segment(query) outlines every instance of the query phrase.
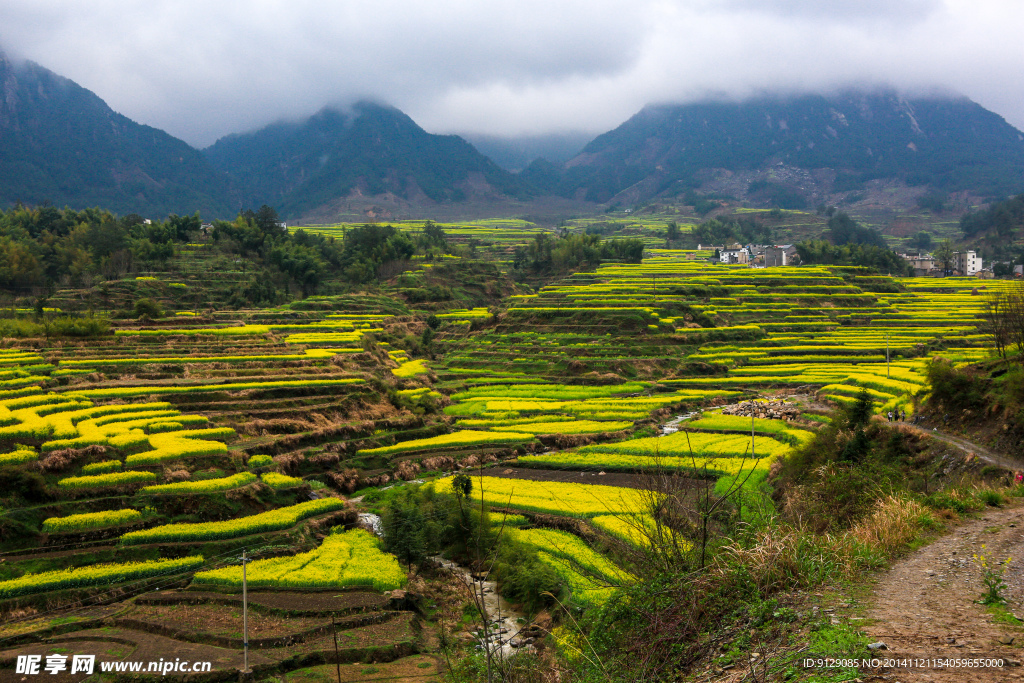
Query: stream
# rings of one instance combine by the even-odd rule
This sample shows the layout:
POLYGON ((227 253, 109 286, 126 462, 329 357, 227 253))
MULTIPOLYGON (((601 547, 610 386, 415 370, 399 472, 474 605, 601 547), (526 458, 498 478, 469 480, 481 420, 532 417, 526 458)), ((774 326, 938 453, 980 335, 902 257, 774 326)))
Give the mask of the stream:
POLYGON ((681 415, 677 415, 672 420, 661 425, 661 432, 660 436, 666 436, 678 431, 682 423, 691 419, 698 417, 702 414, 702 411, 696 411, 681 415))
POLYGON ((518 650, 531 648, 532 638, 519 638, 518 634, 530 621, 523 615, 515 611, 510 603, 499 594, 496 581, 476 580, 468 569, 449 560, 433 556, 432 560, 439 566, 460 576, 474 592, 478 599, 482 588, 483 594, 483 604, 489 626, 488 634, 484 634, 478 630, 474 632, 478 640, 480 648, 487 647, 493 653, 501 657, 510 656, 518 650))
MULTIPOLYGON (((532 638, 518 638, 519 631, 530 622, 525 616, 514 610, 511 604, 499 595, 496 581, 480 581, 474 578, 469 569, 439 556, 430 558, 436 565, 457 575, 470 587, 479 599, 481 588, 483 592, 483 605, 490 631, 485 635, 478 630, 474 632, 480 648, 487 647, 495 654, 502 657, 508 656, 522 648, 531 648, 532 638)), ((371 513, 359 513, 359 521, 362 526, 371 530, 379 537, 383 537, 382 519, 378 515, 371 513)))

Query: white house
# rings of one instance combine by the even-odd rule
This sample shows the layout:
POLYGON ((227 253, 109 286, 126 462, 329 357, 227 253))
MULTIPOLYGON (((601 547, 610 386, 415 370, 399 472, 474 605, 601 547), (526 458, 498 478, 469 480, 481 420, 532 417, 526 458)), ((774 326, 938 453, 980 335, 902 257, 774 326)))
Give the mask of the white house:
POLYGON ((970 276, 974 276, 978 271, 982 270, 982 259, 976 255, 976 251, 971 250, 962 252, 958 251, 954 253, 952 266, 954 270, 959 272, 963 275, 970 276))
POLYGON ((732 264, 745 264, 750 262, 750 255, 746 247, 731 247, 720 250, 720 262, 732 264))

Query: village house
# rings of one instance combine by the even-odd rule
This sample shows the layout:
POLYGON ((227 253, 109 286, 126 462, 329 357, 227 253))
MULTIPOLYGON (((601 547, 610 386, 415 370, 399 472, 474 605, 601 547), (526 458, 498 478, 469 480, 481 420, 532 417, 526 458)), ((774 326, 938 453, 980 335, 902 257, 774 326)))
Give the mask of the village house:
POLYGON ((731 245, 726 248, 721 250, 719 258, 720 262, 731 264, 746 264, 750 262, 750 255, 747 249, 736 244, 737 245, 731 245))
POLYGON ((964 252, 958 251, 954 252, 952 266, 954 271, 966 276, 972 276, 976 275, 978 271, 982 270, 982 260, 973 249, 964 252))
POLYGON ((796 251, 795 246, 790 244, 767 247, 765 253, 765 267, 774 267, 792 265, 796 251))

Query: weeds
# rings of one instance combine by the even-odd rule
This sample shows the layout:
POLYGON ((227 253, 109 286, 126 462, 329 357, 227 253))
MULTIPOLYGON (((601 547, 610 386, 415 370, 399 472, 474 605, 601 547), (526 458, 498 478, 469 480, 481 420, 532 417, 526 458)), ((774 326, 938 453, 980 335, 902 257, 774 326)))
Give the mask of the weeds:
MULTIPOLYGON (((991 605, 1000 605, 1005 604, 1006 600, 1002 593, 1006 587, 1003 577, 1007 567, 1012 558, 1008 557, 1002 562, 994 566, 990 566, 990 560, 982 552, 973 555, 974 562, 982 569, 982 580, 985 586, 985 592, 978 601, 980 604, 991 605)), ((986 546, 984 544, 980 547, 985 550, 986 546)))

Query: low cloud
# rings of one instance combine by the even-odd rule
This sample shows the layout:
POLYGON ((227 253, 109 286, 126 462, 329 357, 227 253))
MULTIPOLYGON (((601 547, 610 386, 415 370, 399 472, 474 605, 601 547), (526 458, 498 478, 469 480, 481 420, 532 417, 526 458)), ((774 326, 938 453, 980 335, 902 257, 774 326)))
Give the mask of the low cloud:
POLYGON ((159 127, 202 147, 224 134, 253 129, 276 119, 305 117, 323 106, 371 98, 397 105, 430 131, 500 135, 535 135, 563 131, 601 132, 619 124, 648 102, 689 101, 710 97, 738 98, 767 91, 800 92, 881 83, 916 92, 961 92, 1024 128, 1024 51, 1019 50, 1019 27, 1024 24, 1024 4, 1011 0, 968 3, 961 0, 644 0, 566 0, 556 3, 528 0, 410 2, 406 0, 354 0, 341 3, 307 0, 279 3, 242 1, 152 0, 7 0, 0 9, 0 45, 70 78, 100 95, 115 109, 140 122, 159 127))

